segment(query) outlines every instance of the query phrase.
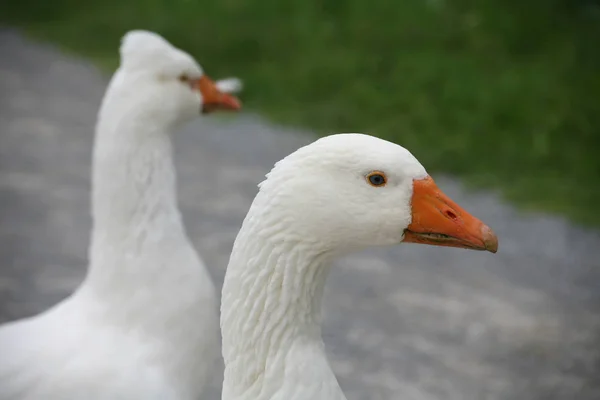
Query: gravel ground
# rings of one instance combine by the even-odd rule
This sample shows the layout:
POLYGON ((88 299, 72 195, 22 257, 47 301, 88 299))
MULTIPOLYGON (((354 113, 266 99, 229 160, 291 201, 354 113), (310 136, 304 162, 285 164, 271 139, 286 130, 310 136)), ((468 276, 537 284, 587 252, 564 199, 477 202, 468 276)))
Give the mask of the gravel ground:
MULTIPOLYGON (((324 335, 331 362, 349 399, 456 400, 599 400, 600 392, 600 232, 578 228, 559 218, 518 212, 492 194, 467 192, 456 180, 436 176, 439 186, 460 204, 491 226, 501 239, 498 255, 413 245, 360 253, 339 261, 326 289, 324 335)), ((86 61, 65 55, 53 47, 29 41, 12 29, 0 28, 0 322, 35 314, 68 295, 83 278, 90 227, 89 204, 89 173, 94 120, 108 78, 86 61)), ((242 114, 236 118, 199 120, 176 136, 180 199, 189 232, 220 287, 232 242, 262 178, 274 162, 313 139, 310 134, 274 126, 257 116, 242 114)), ((221 376, 216 376, 211 398, 218 398, 221 376)))

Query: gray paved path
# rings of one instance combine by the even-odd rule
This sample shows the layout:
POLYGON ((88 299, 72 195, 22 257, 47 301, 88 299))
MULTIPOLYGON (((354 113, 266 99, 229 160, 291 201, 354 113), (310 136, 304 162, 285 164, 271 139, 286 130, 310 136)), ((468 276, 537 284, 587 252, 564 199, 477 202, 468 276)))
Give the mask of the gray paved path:
MULTIPOLYGON (((438 183, 451 197, 492 226, 501 240, 498 255, 412 245, 358 254, 340 261, 329 280, 325 302, 325 341, 335 370, 349 399, 448 400, 600 400, 600 234, 571 226, 563 220, 516 212, 492 195, 468 193, 452 179, 438 179, 438 183)), ((64 55, 52 47, 31 42, 6 27, 0 31, 0 322, 37 313, 66 296, 79 282, 84 273, 90 226, 88 207, 90 156, 95 116, 107 79, 87 62, 64 55)), ((311 136, 275 127, 256 117, 245 114, 230 120, 211 119, 197 122, 176 136, 181 207, 190 233, 220 287, 232 242, 260 182, 275 161, 311 140, 311 136)), ((213 391, 216 400, 220 385, 218 376, 213 391)))

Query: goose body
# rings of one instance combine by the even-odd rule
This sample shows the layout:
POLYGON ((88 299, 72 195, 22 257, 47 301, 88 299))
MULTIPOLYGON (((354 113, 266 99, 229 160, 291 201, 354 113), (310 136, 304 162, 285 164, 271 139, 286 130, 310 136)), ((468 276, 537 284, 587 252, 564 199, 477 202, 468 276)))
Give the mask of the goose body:
POLYGON ((323 138, 298 150, 276 164, 262 183, 235 241, 223 284, 221 309, 222 349, 225 365, 222 400, 341 400, 345 398, 325 355, 321 332, 321 301, 326 280, 332 260, 341 255, 367 247, 411 242, 467 248, 495 252, 497 248, 497 238, 490 229, 451 200, 439 190, 424 168, 406 149, 386 141, 362 134, 340 134, 323 138))
POLYGON ((171 45, 159 35, 144 31, 131 31, 124 36, 120 48, 121 64, 109 84, 98 115, 93 157, 92 230, 87 277, 75 293, 42 314, 0 326, 0 400, 199 400, 218 354, 218 310, 215 289, 208 272, 189 240, 177 205, 175 172, 172 158, 171 133, 180 125, 206 112, 221 108, 238 109, 238 100, 222 90, 232 90, 233 80, 219 84, 210 80, 192 57, 171 45))

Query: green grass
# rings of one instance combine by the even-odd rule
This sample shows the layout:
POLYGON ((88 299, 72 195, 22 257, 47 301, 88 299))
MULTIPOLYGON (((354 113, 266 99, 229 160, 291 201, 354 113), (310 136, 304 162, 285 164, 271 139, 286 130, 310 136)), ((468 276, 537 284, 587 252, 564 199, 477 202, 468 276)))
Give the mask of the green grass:
POLYGON ((448 172, 462 177, 474 187, 497 188, 509 199, 524 207, 565 214, 576 221, 600 227, 600 156, 600 16, 581 2, 548 0, 370 0, 222 0, 216 1, 168 0, 57 0, 44 2, 37 0, 11 0, 0 18, 40 38, 54 41, 111 69, 115 66, 119 39, 124 32, 135 27, 156 30, 173 43, 195 55, 208 73, 218 77, 237 74, 246 84, 242 98, 247 109, 258 110, 277 121, 312 128, 321 133, 352 131, 373 134, 399 143, 410 149, 431 172, 448 172))

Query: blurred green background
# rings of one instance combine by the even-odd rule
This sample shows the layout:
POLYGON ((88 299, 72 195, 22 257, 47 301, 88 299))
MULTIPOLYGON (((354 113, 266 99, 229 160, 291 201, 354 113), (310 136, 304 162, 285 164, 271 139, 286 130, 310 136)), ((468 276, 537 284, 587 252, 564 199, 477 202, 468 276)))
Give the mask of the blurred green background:
POLYGON ((38 38, 56 42, 64 48, 94 59, 102 68, 115 68, 119 39, 127 30, 140 28, 158 31, 174 44, 195 55, 210 76, 240 76, 246 84, 242 98, 247 110, 258 111, 278 122, 311 128, 322 134, 334 132, 367 132, 399 143, 410 149, 431 172, 447 172, 465 178, 466 184, 495 189, 522 207, 559 213, 581 223, 600 226, 600 145, 600 2, 596 0, 446 0, 276 0, 88 0, 10 0, 3 8, 0 19, 38 38))

